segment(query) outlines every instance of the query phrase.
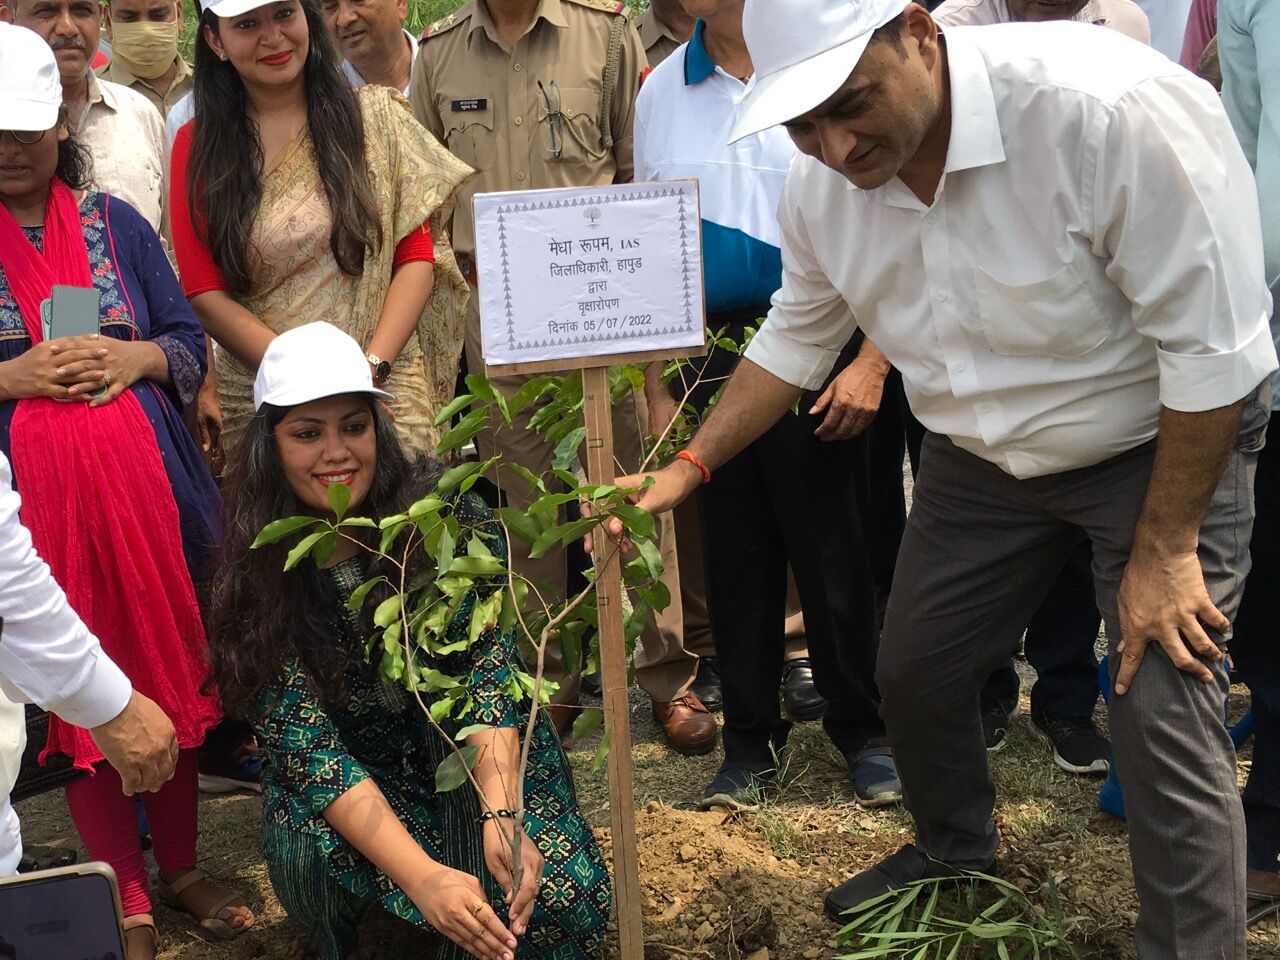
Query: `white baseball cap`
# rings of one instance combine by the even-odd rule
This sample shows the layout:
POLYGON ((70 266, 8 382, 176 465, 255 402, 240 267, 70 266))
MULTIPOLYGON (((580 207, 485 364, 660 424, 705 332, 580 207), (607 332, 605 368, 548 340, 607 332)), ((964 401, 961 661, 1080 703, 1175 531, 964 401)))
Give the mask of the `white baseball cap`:
POLYGON ((254 384, 254 405, 256 411, 265 403, 283 407, 291 407, 328 397, 351 393, 369 394, 385 400, 394 399, 391 393, 375 388, 370 365, 358 343, 346 333, 329 323, 321 321, 303 325, 280 334, 269 345, 258 368, 254 384))
POLYGON ((744 35, 755 70, 755 82, 739 104, 730 143, 793 119, 817 106, 836 92, 852 73, 875 31, 903 12, 909 0, 746 0, 743 24, 744 35))
POLYGON ((218 17, 226 18, 238 16, 276 1, 274 0, 199 0, 202 11, 214 13, 218 17))
POLYGON ((61 80, 55 55, 47 42, 30 29, 0 21, 0 130, 47 131, 56 125, 62 102, 61 80))

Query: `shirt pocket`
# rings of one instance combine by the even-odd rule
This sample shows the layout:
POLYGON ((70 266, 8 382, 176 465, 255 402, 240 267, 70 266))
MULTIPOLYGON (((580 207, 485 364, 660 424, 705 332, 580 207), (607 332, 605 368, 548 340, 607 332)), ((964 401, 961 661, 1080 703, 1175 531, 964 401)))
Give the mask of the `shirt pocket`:
POLYGON ((1078 359, 1093 351, 1110 337, 1113 327, 1098 299, 1073 264, 1067 264, 1049 277, 1025 283, 1013 284, 999 280, 980 268, 974 270, 979 318, 984 338, 995 353, 1007 356, 1050 356, 1063 359, 1078 359))
POLYGON ((606 155, 598 119, 600 92, 584 87, 546 87, 547 97, 539 96, 538 118, 542 136, 542 147, 548 157, 555 159, 555 148, 560 150, 560 162, 595 163, 606 155), (557 96, 560 110, 556 111, 557 96))
POLYGON ((489 171, 494 163, 495 143, 493 111, 488 100, 484 109, 453 112, 453 99, 445 99, 440 111, 444 119, 446 145, 450 152, 477 171, 489 171))

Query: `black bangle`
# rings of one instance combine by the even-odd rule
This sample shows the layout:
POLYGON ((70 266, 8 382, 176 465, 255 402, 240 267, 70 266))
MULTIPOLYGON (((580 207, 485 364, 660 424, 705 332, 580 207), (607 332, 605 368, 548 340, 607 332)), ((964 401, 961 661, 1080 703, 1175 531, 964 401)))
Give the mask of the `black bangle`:
POLYGON ((499 809, 492 811, 487 811, 478 817, 476 822, 483 825, 485 822, 499 818, 511 819, 515 819, 515 812, 508 809, 499 809))

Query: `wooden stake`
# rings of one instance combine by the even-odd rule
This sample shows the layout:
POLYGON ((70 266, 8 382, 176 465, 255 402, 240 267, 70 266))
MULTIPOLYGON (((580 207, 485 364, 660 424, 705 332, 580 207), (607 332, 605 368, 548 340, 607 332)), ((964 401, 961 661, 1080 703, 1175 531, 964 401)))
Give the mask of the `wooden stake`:
MULTIPOLYGON (((642 897, 639 879, 626 661, 623 620, 621 566, 618 551, 597 548, 595 552, 596 580, 605 724, 611 742, 607 758, 617 913, 621 960, 643 960, 642 897)), ((612 484, 617 477, 614 462, 611 404, 607 366, 583 369, 588 480, 594 484, 612 484)))

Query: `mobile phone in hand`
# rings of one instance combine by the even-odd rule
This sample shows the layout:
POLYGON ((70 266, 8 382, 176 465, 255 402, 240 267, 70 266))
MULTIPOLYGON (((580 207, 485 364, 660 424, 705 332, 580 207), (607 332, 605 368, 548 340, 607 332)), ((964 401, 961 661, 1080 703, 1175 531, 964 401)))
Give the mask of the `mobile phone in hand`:
POLYGON ((125 952, 119 896, 114 871, 105 863, 92 862, 0 879, 0 960, 124 960, 125 952))

